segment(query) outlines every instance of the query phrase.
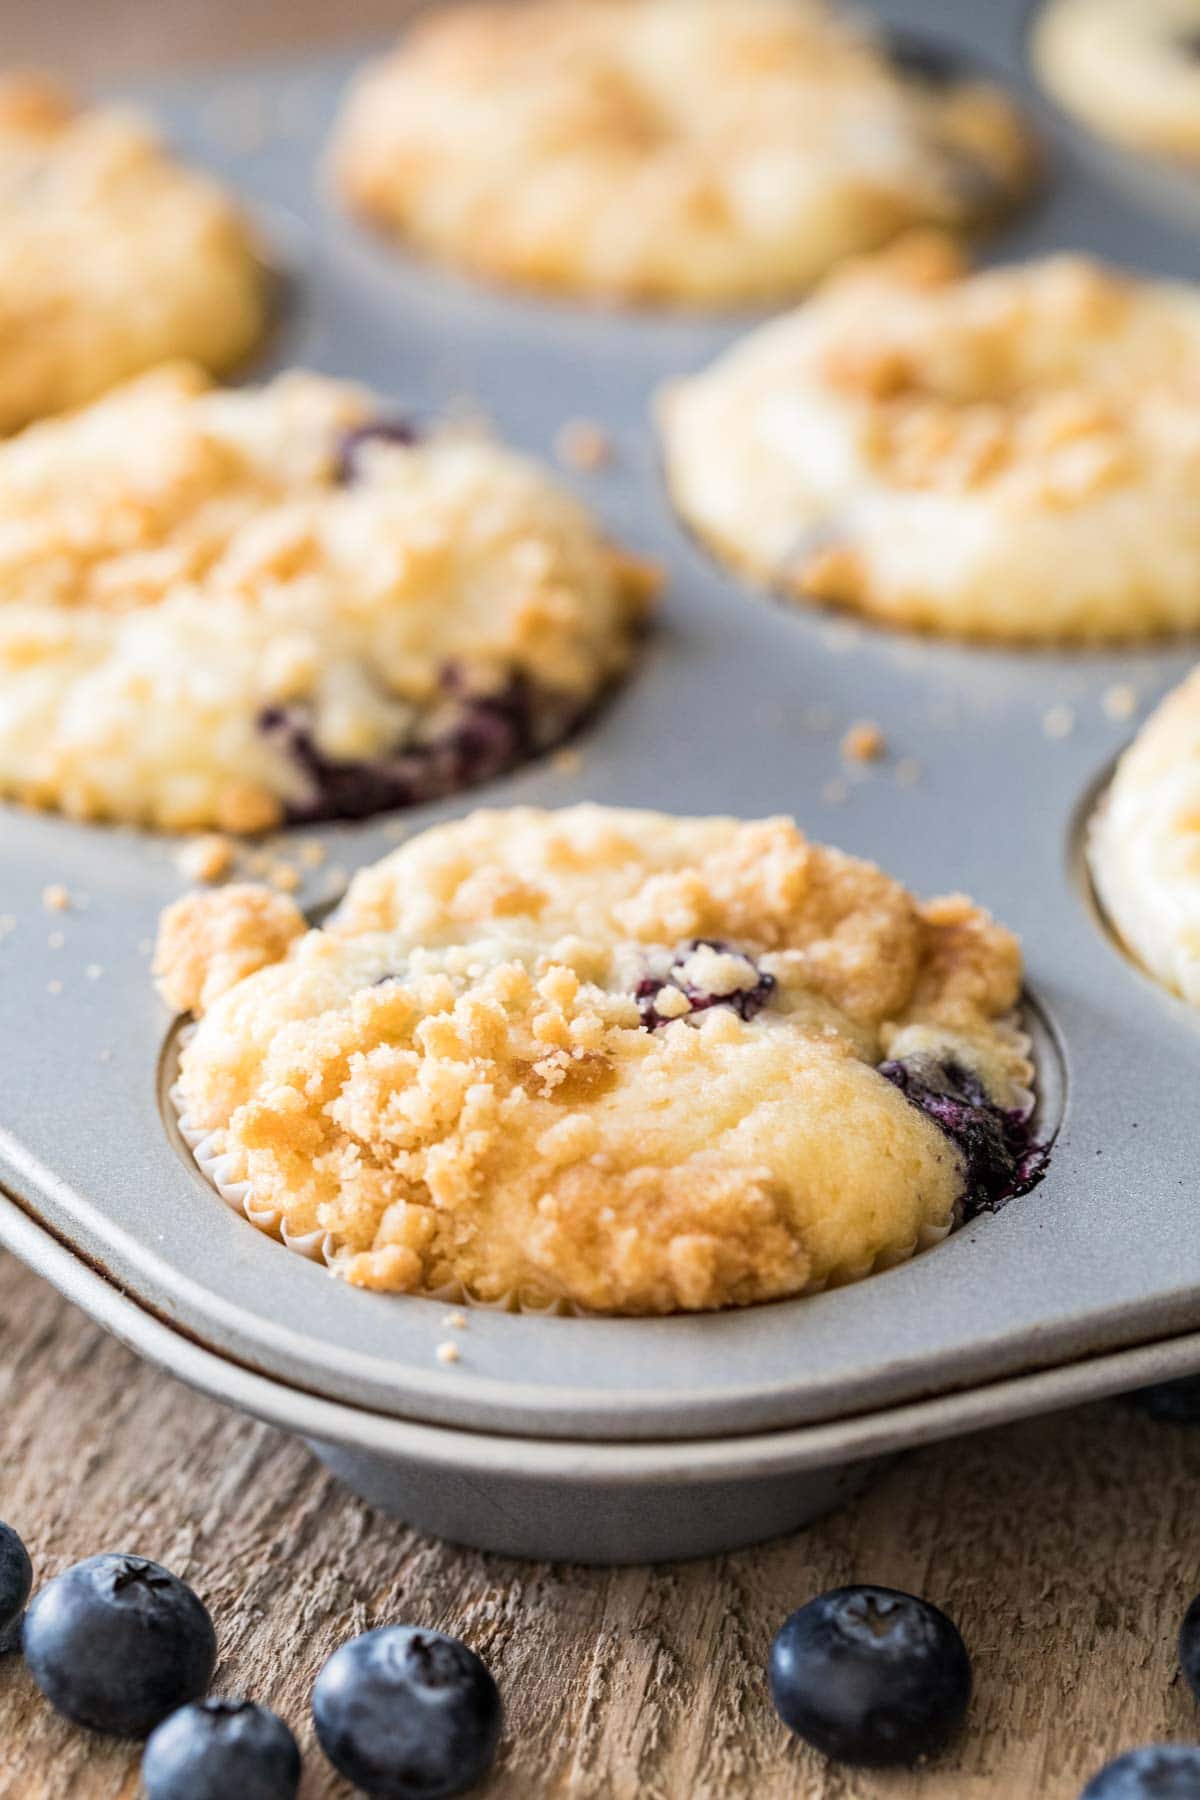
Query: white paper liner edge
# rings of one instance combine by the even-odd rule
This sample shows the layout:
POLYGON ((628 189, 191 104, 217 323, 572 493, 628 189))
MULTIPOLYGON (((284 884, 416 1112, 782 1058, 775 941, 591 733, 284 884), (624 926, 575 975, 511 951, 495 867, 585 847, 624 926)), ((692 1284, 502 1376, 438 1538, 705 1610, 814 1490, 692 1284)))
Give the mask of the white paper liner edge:
MULTIPOLYGON (((286 1249, 311 1261, 320 1262, 336 1275, 336 1258, 332 1234, 320 1229, 301 1234, 290 1232, 278 1208, 255 1206, 249 1181, 230 1178, 232 1157, 215 1146, 216 1133, 197 1125, 188 1115, 178 1082, 168 1090, 179 1131, 204 1179, 227 1205, 258 1230, 282 1243, 286 1249)), ((945 1240, 956 1226, 954 1217, 944 1223, 921 1224, 911 1245, 892 1246, 860 1264, 845 1266, 797 1291, 796 1298, 855 1283, 871 1275, 901 1265, 945 1240)), ((586 1309, 562 1301, 545 1306, 524 1305, 514 1292, 495 1300, 483 1300, 468 1292, 459 1282, 432 1289, 411 1290, 419 1296, 446 1304, 533 1315, 591 1316, 586 1309)))

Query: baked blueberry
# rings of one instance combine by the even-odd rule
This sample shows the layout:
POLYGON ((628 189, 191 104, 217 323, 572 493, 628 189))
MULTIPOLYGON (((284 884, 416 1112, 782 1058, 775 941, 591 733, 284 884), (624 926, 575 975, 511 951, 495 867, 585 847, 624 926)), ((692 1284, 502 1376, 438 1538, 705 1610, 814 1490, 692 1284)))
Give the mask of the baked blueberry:
POLYGON ((27 1612, 24 1633, 25 1660, 38 1687, 55 1708, 77 1723, 112 1735, 142 1737, 174 1710, 205 1693, 216 1659, 216 1639, 210 1616, 193 1591, 175 1575, 148 1559, 124 1553, 105 1553, 70 1566, 39 1590, 27 1612))
POLYGON ((1091 1779, 1080 1796, 1080 1800, 1200 1800, 1200 1746, 1161 1745, 1142 1748, 1126 1753, 1108 1764, 1091 1779))
POLYGON ((963 57, 946 44, 895 27, 884 30, 882 44, 892 68, 907 79, 926 87, 944 90, 969 77, 963 57))
POLYGON ((333 1766, 366 1794, 388 1800, 435 1800, 465 1792, 481 1779, 493 1762, 502 1727, 502 1703, 495 1683, 483 1660, 458 1640, 437 1632, 393 1625, 368 1632, 341 1646, 322 1667, 313 1691, 313 1714, 318 1740, 333 1766))
POLYGON ((767 1004, 776 986, 775 977, 761 969, 754 958, 722 939, 691 939, 673 958, 661 974, 648 974, 641 979, 635 991, 642 1023, 650 1032, 676 1018, 689 1016, 721 1004, 732 1008, 744 1022, 750 1020, 767 1004))
POLYGON ((842 1762, 864 1765, 906 1765, 941 1748, 961 1725, 971 1692, 970 1660, 958 1629, 944 1613, 924 1600, 888 1588, 849 1585, 816 1597, 789 1617, 774 1640, 769 1659, 769 1686, 776 1710, 789 1727, 823 1753, 842 1762))
POLYGON ((1131 1405, 1158 1421, 1176 1424, 1200 1424, 1200 1375, 1154 1384, 1131 1393, 1128 1398, 1131 1405))
POLYGON ((997 1209, 1010 1199, 1029 1191, 1044 1177, 1049 1161, 1049 1147, 1035 1140, 1029 1113, 1002 1109, 991 1100, 978 1077, 955 1062, 941 1062, 929 1056, 882 1062, 878 1071, 892 1082, 958 1146, 966 1166, 966 1189, 963 1199, 963 1219, 997 1209))
POLYGON ((274 1712, 247 1700, 208 1699, 181 1707, 154 1729, 147 1743, 140 1770, 146 1800, 268 1800, 295 1800, 301 1773, 301 1757, 291 1730, 274 1712))
POLYGON ((1200 1595, 1187 1608, 1180 1630, 1178 1641, 1178 1654, 1181 1669, 1194 1696, 1200 1701, 1200 1595))
POLYGON ((345 430, 338 441, 335 465, 335 477, 340 484, 348 486, 355 478, 358 471, 359 453, 364 444, 373 441, 383 442, 402 447, 411 447, 419 443, 419 432, 408 419, 395 417, 376 419, 345 430))
POLYGON ((18 1648, 21 1642, 23 1611, 32 1586, 32 1564, 22 1540, 13 1528, 0 1521, 0 1654, 18 1648))
POLYGON ((265 708, 258 716, 258 729, 287 754, 304 776, 307 797, 287 805, 289 823, 311 823, 329 819, 352 819, 432 801, 466 786, 498 777, 544 746, 563 737, 582 716, 550 692, 536 693, 529 682, 514 676, 502 688, 485 694, 464 689, 452 664, 441 675, 442 703, 436 708, 434 726, 419 728, 386 754, 367 759, 338 759, 324 753, 315 739, 311 709, 303 705, 265 708))

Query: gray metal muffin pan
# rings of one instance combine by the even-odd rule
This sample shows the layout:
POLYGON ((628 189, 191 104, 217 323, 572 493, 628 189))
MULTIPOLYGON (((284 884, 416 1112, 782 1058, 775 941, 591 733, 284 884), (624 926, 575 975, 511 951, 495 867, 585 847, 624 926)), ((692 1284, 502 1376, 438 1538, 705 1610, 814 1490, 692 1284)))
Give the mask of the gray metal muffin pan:
MULTIPOLYGON (((316 906, 332 893, 332 868, 370 863, 404 834, 479 804, 610 802, 691 812, 794 813, 810 834, 872 858, 924 894, 965 888, 1021 934, 1025 949, 1046 1130, 1059 1127, 1052 1169, 1040 1188, 903 1267, 837 1292, 727 1314, 646 1321, 542 1318, 472 1310, 453 1365, 439 1363, 445 1305, 351 1291, 229 1212, 191 1165, 169 1119, 170 1023, 151 989, 147 956, 160 908, 182 889, 170 841, 10 810, 0 813, 0 1015, 10 1043, 0 1110, 0 1238, 128 1340, 209 1391, 301 1433, 359 1490, 446 1536, 520 1552, 627 1561, 733 1546, 798 1524, 847 1490, 846 1466, 906 1443, 1199 1365, 1200 1233, 1195 1226, 1194 1105, 1200 1022, 1130 965, 1096 919, 1081 871, 1078 837, 1089 799, 1133 723, 1109 716, 1113 687, 1135 689, 1139 714, 1193 663, 1196 643, 1101 653, 1007 652, 917 639, 753 598, 687 538, 667 503, 646 407, 662 378, 700 366, 752 322, 606 313, 492 292, 413 261, 356 231, 314 187, 314 166, 351 60, 264 67, 145 91, 181 146, 249 195, 290 275, 289 305, 261 372, 293 361, 364 380, 419 415, 463 403, 483 411, 507 439, 547 456, 565 420, 598 419, 616 441, 612 468, 573 479, 618 538, 664 559, 670 580, 664 621, 628 683, 580 740, 577 771, 546 762, 448 804, 314 832, 329 853, 301 897, 316 906), (864 717, 882 726, 891 756, 864 772, 841 767, 838 737, 864 717), (46 884, 63 883, 75 902, 65 914, 43 909, 46 884)), ((1200 244, 1103 185, 1031 93, 1021 67, 1021 4, 896 1, 878 9, 891 22, 973 50, 1010 79, 1048 126, 1047 194, 988 253, 998 258, 1077 246, 1152 271, 1200 277, 1200 244)))

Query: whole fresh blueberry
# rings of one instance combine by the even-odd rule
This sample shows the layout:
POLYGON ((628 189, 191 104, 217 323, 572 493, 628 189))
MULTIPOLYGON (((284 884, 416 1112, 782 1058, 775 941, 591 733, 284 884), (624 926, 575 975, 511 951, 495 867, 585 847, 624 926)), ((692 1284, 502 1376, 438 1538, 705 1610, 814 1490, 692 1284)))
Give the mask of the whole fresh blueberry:
POLYGON ((1187 1608, 1180 1630, 1178 1641, 1178 1653, 1181 1669, 1195 1698, 1200 1699, 1200 1595, 1187 1608))
POLYGON ((322 1667, 313 1691, 313 1716, 319 1742, 336 1769, 365 1793, 386 1800, 437 1800, 465 1792, 481 1779, 493 1761, 502 1729, 502 1703, 495 1682, 483 1661, 457 1639, 432 1631, 394 1626, 370 1631, 341 1646, 322 1667))
POLYGON ((769 1684, 774 1705, 787 1725, 823 1753, 842 1762, 864 1765, 908 1764, 941 1748, 962 1723, 971 1690, 970 1660, 958 1629, 944 1613, 924 1600, 902 1592, 874 1586, 846 1586, 821 1595, 790 1615, 775 1639, 769 1659, 769 1684))
POLYGON ((0 1522, 0 1653, 18 1648, 21 1642, 23 1611, 32 1586, 32 1565, 23 1542, 15 1530, 6 1523, 0 1522))
POLYGON ((25 1660, 36 1683, 51 1704, 76 1723, 114 1735, 143 1737, 170 1712, 205 1693, 216 1660, 216 1639, 210 1615, 190 1588, 168 1570, 140 1556, 108 1552, 72 1565, 38 1591, 27 1612, 24 1633, 25 1660))
POLYGON ((146 1800, 276 1800, 294 1800, 300 1781, 301 1757, 290 1728, 274 1712, 247 1700, 209 1699, 180 1707, 153 1730, 144 1751, 141 1773, 146 1800))
POLYGON ((1200 1746, 1161 1745, 1138 1749, 1123 1755, 1108 1764, 1090 1780, 1079 1800, 1200 1800, 1200 1746))
POLYGON ((1131 1405, 1157 1421, 1176 1424, 1200 1424, 1200 1377, 1187 1377, 1156 1384, 1135 1391, 1128 1396, 1131 1405))

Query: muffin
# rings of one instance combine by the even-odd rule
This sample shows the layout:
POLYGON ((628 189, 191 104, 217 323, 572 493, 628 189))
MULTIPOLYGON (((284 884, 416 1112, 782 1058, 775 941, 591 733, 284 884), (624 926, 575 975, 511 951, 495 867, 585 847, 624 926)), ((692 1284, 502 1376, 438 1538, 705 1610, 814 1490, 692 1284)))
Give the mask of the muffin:
POLYGON ((1039 13, 1032 36, 1033 61, 1046 87, 1065 110, 1098 134, 1136 150, 1190 162, 1200 160, 1200 0, 1050 0, 1039 13))
POLYGON ((1029 1045, 1015 1023, 1022 964, 1016 940, 962 895, 922 904, 874 866, 809 842, 790 820, 697 819, 587 805, 560 811, 486 811, 423 833, 359 876, 326 928, 307 932, 291 901, 248 884, 189 894, 163 915, 155 966, 167 1002, 200 1020, 182 1052, 178 1095, 190 1132, 253 1217, 294 1240, 319 1239, 333 1271, 359 1286, 389 1291, 457 1291, 479 1301, 642 1315, 719 1308, 807 1293, 902 1261, 967 1217, 1032 1186, 1045 1162, 1032 1138, 1029 1045))
POLYGON ((884 45, 816 0, 487 0, 434 10, 412 27, 390 57, 368 68, 347 99, 331 155, 334 184, 350 208, 417 249, 498 281, 601 301, 665 303, 717 308, 774 300, 801 292, 845 255, 877 246, 916 223, 972 232, 1005 211, 1030 186, 1036 160, 1023 120, 1007 97, 989 83, 957 77, 934 62, 890 57, 884 45))
POLYGON ((477 435, 417 432, 358 387, 294 372, 259 390, 217 390, 192 366, 172 366, 142 377, 67 418, 40 423, 0 446, 0 794, 82 818, 120 820, 176 831, 206 826, 240 833, 317 819, 358 817, 439 797, 500 774, 569 733, 627 664, 655 582, 652 570, 611 548, 584 510, 531 462, 477 435))
POLYGON ((37 77, 0 77, 0 432, 11 432, 41 416, 82 404, 106 389, 170 357, 192 358, 217 373, 245 359, 264 332, 269 308, 269 278, 249 224, 215 182, 175 162, 148 126, 123 112, 102 108, 78 110, 62 93, 37 77))
POLYGON ((682 517, 724 562, 791 598, 840 606, 890 624, 979 639, 1080 642, 1150 637, 1200 626, 1200 295, 1192 287, 1137 279, 1070 254, 972 274, 944 237, 920 235, 836 277, 802 307, 753 333, 704 372, 668 387, 659 407, 669 485, 682 517))
POLYGON ((1192 1004, 1200 1007, 1200 673, 1198 669, 1157 708, 1121 759, 1092 823, 1088 853, 1097 894, 1109 919, 1130 951, 1158 980, 1192 1004))

